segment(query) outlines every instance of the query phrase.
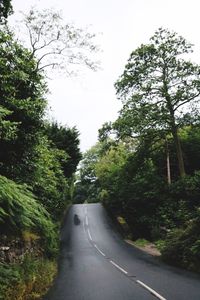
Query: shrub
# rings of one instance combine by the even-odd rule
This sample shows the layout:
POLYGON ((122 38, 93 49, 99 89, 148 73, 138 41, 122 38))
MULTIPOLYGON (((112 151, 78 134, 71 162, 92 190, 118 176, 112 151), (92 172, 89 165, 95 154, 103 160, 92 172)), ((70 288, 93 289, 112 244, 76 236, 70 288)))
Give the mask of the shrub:
POLYGON ((57 246, 56 233, 55 226, 51 220, 50 216, 41 204, 37 200, 33 194, 28 188, 27 186, 18 184, 12 181, 7 179, 6 177, 0 176, 0 215, 1 233, 8 234, 16 234, 21 235, 23 231, 27 230, 32 231, 39 234, 44 247, 49 255, 51 255, 55 253, 57 246))
POLYGON ((36 259, 32 257, 27 256, 21 264, 14 264, 10 265, 4 264, 0 264, 0 300, 32 300, 41 298, 47 291, 55 275, 57 270, 55 261, 51 261, 47 259, 36 259))
POLYGON ((197 218, 187 222, 187 224, 182 228, 172 230, 168 235, 164 246, 161 251, 163 259, 167 262, 172 264, 186 268, 192 270, 200 272, 200 212, 197 218))

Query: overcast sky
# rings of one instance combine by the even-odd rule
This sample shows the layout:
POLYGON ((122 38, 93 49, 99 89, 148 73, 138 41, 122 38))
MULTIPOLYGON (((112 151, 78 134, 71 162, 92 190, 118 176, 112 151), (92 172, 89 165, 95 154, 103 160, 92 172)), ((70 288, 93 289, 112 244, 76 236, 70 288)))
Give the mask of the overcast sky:
POLYGON ((199 32, 200 26, 200 19, 199 15, 200 7, 200 0, 91 0, 12 0, 15 13, 14 18, 18 18, 17 12, 21 10, 25 12, 29 10, 31 6, 36 5, 37 8, 54 8, 61 11, 66 22, 72 21, 79 26, 85 27, 91 24, 91 31, 98 33, 98 42, 102 50, 99 56, 101 63, 102 70, 97 72, 87 71, 77 78, 66 78, 65 76, 49 81, 49 86, 51 93, 48 98, 51 109, 51 116, 59 122, 71 126, 76 126, 80 133, 81 145, 81 150, 85 151, 97 142, 98 130, 105 121, 114 121, 121 106, 120 101, 116 99, 114 84, 123 71, 124 67, 131 52, 142 43, 146 43, 156 30, 161 26, 175 31, 191 42, 195 44, 195 53, 192 58, 198 63, 200 60, 200 36, 199 32))

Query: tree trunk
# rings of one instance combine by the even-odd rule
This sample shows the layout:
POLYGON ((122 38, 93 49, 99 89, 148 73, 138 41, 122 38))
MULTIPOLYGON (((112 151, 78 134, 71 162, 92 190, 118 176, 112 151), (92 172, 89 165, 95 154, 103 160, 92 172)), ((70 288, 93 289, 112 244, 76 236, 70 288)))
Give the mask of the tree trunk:
POLYGON ((178 130, 176 126, 174 125, 173 124, 172 131, 172 132, 176 148, 178 162, 180 177, 184 177, 186 175, 184 163, 182 150, 180 140, 178 133, 178 130))
POLYGON ((171 183, 171 177, 170 162, 169 149, 168 144, 167 137, 166 140, 166 151, 167 165, 167 179, 169 186, 171 183))
MULTIPOLYGON (((175 120, 174 110, 173 108, 171 99, 168 92, 168 88, 165 79, 163 83, 165 92, 165 98, 167 103, 167 107, 169 111, 171 120, 170 122, 171 124, 171 128, 173 137, 175 144, 177 156, 178 161, 178 165, 179 169, 180 177, 184 177, 186 175, 185 170, 183 158, 182 150, 177 128, 175 120)), ((165 69, 164 72, 164 78, 165 76, 165 69)))

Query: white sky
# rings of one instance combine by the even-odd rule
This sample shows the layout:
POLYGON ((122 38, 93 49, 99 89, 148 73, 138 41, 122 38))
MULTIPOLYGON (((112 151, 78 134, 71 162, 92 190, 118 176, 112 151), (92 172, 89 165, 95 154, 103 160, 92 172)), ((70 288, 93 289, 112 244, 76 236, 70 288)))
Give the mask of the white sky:
POLYGON ((51 93, 49 97, 49 104, 52 110, 51 116, 59 122, 71 126, 76 126, 80 133, 81 145, 81 150, 85 151, 97 142, 98 130, 105 121, 114 121, 121 106, 120 101, 116 99, 114 84, 123 71, 124 67, 131 52, 142 43, 146 43, 156 30, 161 26, 175 31, 191 42, 195 44, 195 58, 196 62, 200 62, 200 36, 199 32, 200 26, 200 19, 199 15, 200 7, 200 0, 91 0, 12 0, 15 13, 14 17, 18 18, 17 11, 21 10, 25 12, 32 6, 36 4, 37 8, 54 8, 62 11, 66 23, 72 21, 79 26, 85 27, 90 24, 93 32, 100 33, 98 42, 103 52, 99 56, 101 63, 102 70, 94 73, 90 71, 85 72, 85 74, 75 78, 67 78, 64 76, 50 81, 49 86, 51 93))

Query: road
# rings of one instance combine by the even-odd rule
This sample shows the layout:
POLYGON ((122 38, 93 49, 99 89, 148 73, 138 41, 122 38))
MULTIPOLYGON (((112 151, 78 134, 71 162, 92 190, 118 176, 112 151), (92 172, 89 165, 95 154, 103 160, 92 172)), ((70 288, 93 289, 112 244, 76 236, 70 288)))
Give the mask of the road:
POLYGON ((58 275, 52 287, 44 300, 144 300, 153 300, 157 299, 164 300, 200 300, 200 277, 192 273, 166 265, 150 255, 126 243, 117 231, 106 213, 104 208, 99 204, 85 204, 81 205, 73 205, 67 215, 61 233, 61 251, 59 265, 58 275))

